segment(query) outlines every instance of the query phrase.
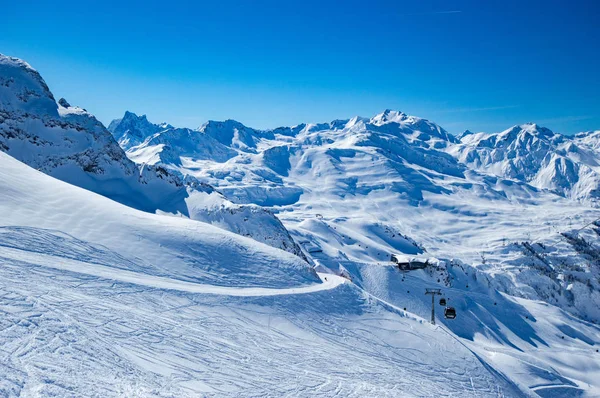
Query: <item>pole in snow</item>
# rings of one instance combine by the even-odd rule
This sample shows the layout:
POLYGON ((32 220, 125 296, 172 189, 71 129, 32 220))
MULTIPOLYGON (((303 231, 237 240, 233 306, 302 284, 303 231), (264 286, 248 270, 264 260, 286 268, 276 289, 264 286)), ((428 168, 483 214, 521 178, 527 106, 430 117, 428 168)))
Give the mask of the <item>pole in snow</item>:
POLYGON ((426 288, 426 290, 425 294, 427 295, 431 295, 432 299, 432 305, 431 320, 431 324, 435 325, 435 296, 437 295, 441 295, 441 289, 432 289, 426 288))

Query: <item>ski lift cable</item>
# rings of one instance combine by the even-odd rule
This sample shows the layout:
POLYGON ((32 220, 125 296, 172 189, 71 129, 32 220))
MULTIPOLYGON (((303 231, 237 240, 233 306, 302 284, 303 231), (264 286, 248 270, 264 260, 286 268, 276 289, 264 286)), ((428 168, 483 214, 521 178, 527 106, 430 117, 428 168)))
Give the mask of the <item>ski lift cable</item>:
POLYGON ((582 227, 576 230, 576 234, 578 234, 578 233, 592 224, 598 221, 600 221, 600 217, 586 224, 582 227))
MULTIPOLYGON (((566 233, 566 231, 563 232, 559 231, 555 233, 558 234, 558 237, 553 233, 544 237, 540 239, 537 240, 540 241, 544 241, 552 243, 560 243, 563 239, 564 241, 563 233, 566 233)), ((576 235, 577 235, 583 230, 598 221, 600 221, 600 218, 596 218, 579 228, 575 230, 576 235)))

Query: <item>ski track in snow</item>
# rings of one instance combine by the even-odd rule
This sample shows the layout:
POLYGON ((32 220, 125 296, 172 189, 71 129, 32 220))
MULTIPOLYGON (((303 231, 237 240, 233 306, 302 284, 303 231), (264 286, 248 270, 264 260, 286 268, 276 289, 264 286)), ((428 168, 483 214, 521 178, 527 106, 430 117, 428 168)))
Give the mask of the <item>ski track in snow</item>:
POLYGON ((43 262, 51 260, 35 254, 18 256, 14 251, 3 248, 0 257, 0 338, 1 342, 0 390, 8 395, 75 396, 87 395, 126 396, 138 394, 144 396, 283 396, 496 396, 497 383, 462 345, 440 335, 427 324, 403 317, 370 303, 353 285, 335 282, 326 289, 306 294, 289 294, 274 296, 221 296, 147 286, 120 280, 120 269, 116 278, 105 278, 60 267, 47 267, 43 262))
POLYGON ((276 288, 250 288, 217 286, 195 283, 169 278, 139 273, 105 266, 97 264, 89 264, 80 261, 43 254, 29 252, 17 249, 0 246, 0 256, 8 260, 20 261, 47 267, 85 274, 102 278, 160 289, 176 290, 185 292, 247 297, 258 296, 271 296, 293 294, 307 294, 335 288, 346 281, 344 278, 331 274, 319 274, 323 283, 303 287, 274 289, 276 288))

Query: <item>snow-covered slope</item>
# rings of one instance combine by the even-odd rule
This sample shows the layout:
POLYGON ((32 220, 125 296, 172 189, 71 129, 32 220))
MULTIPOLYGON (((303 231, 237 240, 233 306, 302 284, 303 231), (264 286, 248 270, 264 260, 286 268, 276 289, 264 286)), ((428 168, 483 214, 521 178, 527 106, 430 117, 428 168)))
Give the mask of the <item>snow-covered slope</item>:
POLYGON ((180 180, 158 168, 146 167, 141 170, 129 160, 107 130, 91 115, 81 108, 72 107, 65 100, 60 101, 64 106, 57 104, 41 76, 27 64, 20 60, 0 55, 0 149, 37 169, 70 183, 101 194, 119 202, 147 211, 184 212, 186 189, 180 180))
MULTIPOLYGON (((0 318, 0 395, 195 396, 538 396, 547 397, 596 396, 600 394, 600 329, 592 322, 600 321, 600 225, 591 190, 575 185, 540 186, 537 182, 565 182, 544 166, 532 176, 525 170, 513 175, 478 164, 463 159, 473 133, 456 138, 431 121, 388 110, 375 116, 259 131, 234 121, 210 122, 195 130, 153 124, 131 113, 110 125, 115 138, 86 111, 54 99, 37 73, 21 61, 3 57, 0 134, 3 151, 0 155, 0 304, 6 314, 0 318), (443 318, 444 305, 434 302, 438 326, 428 325, 432 302, 424 289, 437 287, 459 316, 453 320, 443 318), (430 258, 425 269, 402 272, 389 262, 391 252, 430 258), (120 186, 127 205, 129 196, 151 206, 140 211, 108 199, 113 186, 120 186), (299 253, 289 229, 319 274, 298 257, 262 243, 299 253), (145 192, 144 173, 154 173, 158 188, 145 192), (167 196, 160 184, 178 188, 182 199, 167 196), (124 156, 115 137, 138 166, 124 156), (101 168, 86 167, 88 157, 101 168), (180 207, 163 207, 177 199, 180 207)), ((500 164, 518 153, 517 169, 532 166, 544 151, 592 169, 597 149, 593 132, 570 140, 534 126, 515 131, 519 144, 506 151, 503 141, 493 141, 500 164)))
POLYGON ((342 396, 517 396, 518 388, 490 368, 467 347, 443 330, 429 325, 423 319, 375 299, 341 277, 325 274, 321 284, 303 261, 287 253, 200 222, 140 212, 38 172, 0 152, 0 212, 3 216, 0 232, 0 300, 3 315, 0 320, 0 343, 3 347, 0 369, 0 392, 7 396, 255 396, 259 395, 342 396))
POLYGON ((242 286, 248 284, 269 287, 285 287, 317 281, 316 276, 305 262, 293 255, 226 231, 208 224, 177 217, 169 217, 140 212, 90 192, 43 175, 4 154, 0 154, 2 161, 2 224, 8 229, 3 239, 4 245, 19 250, 28 250, 48 255, 57 255, 75 260, 83 258, 87 262, 150 275, 175 277, 179 279, 213 284, 242 286), (11 226, 17 226, 11 233, 11 226))
POLYGON ((595 131, 583 132, 582 133, 576 134, 573 140, 577 145, 591 150, 595 152, 598 156, 600 148, 600 130, 595 131))
POLYGON ((389 303, 425 317, 431 313, 431 297, 423 294, 427 288, 439 287, 443 295, 435 298, 436 319, 444 325, 443 329, 455 335, 489 367, 519 387, 524 396, 541 397, 553 397, 596 396, 600 393, 597 381, 600 369, 600 357, 598 353, 600 330, 598 326, 573 317, 558 308, 539 301, 520 299, 500 293, 493 288, 493 281, 488 274, 457 261, 446 261, 432 260, 427 269, 401 273, 397 268, 389 266, 378 266, 368 263, 344 262, 347 271, 357 285, 389 303), (443 318, 444 306, 438 303, 438 297, 444 297, 457 312, 457 318, 452 320, 443 318))
POLYGON ((487 276, 464 264, 437 262, 434 268, 403 274, 393 267, 348 261, 344 262, 355 283, 334 275, 321 273, 322 284, 298 257, 200 222, 140 212, 36 171, 0 152, 0 213, 4 215, 0 233, 0 301, 4 314, 0 321, 0 343, 3 347, 0 371, 0 392, 5 395, 64 396, 249 396, 264 395, 331 396, 456 396, 471 397, 554 396, 593 396, 599 393, 600 358, 595 351, 600 343, 600 328, 571 317, 552 306, 502 295, 490 288, 487 276), (435 278, 455 281, 453 287, 441 286, 445 296, 460 313, 456 321, 437 319, 444 325, 432 326, 421 317, 429 317, 430 298, 422 292, 437 283, 435 278))
POLYGON ((466 133, 458 140, 430 121, 388 110, 369 119, 358 117, 319 124, 309 124, 260 132, 229 121, 222 123, 219 132, 224 138, 218 144, 237 153, 224 159, 209 159, 208 153, 215 151, 214 135, 207 138, 203 130, 189 131, 170 144, 172 130, 159 133, 139 146, 130 148, 127 154, 138 162, 156 164, 212 184, 233 202, 257 204, 273 208, 313 261, 340 272, 339 264, 348 261, 386 264, 392 251, 413 254, 425 251, 437 257, 454 258, 479 267, 491 276, 497 289, 517 296, 544 300, 580 316, 600 322, 600 285, 596 277, 599 267, 600 241, 592 229, 577 230, 599 216, 589 201, 577 202, 575 197, 593 197, 596 184, 592 168, 596 158, 592 150, 576 144, 571 139, 530 124, 497 135, 466 133), (245 132, 247 146, 227 145, 239 130, 245 132), (576 241, 581 238, 592 248, 586 253, 576 241), (577 164, 575 175, 569 171, 572 164, 577 164), (161 156, 167 147, 169 156, 161 156))
POLYGON ((165 211, 181 211, 183 199, 186 195, 185 187, 177 180, 155 168, 149 167, 140 172, 134 163, 128 159, 107 130, 92 116, 83 109, 72 107, 65 101, 60 102, 66 106, 58 105, 40 75, 26 63, 14 58, 0 56, 0 149, 36 168, 65 181, 102 194, 110 198, 150 212, 160 208, 165 211))
MULTIPOLYGON (((72 106, 62 98, 58 104, 39 73, 26 63, 18 59, 0 55, 0 149, 33 167, 59 179, 97 193, 129 206, 148 212, 162 212, 178 214, 198 220, 212 223, 226 229, 299 255, 301 252, 281 222, 269 211, 252 205, 241 206, 233 204, 212 188, 189 177, 185 178, 162 167, 146 164, 140 168, 128 158, 107 129, 93 116, 83 109, 72 106)), ((150 124, 145 117, 127 113, 115 127, 120 134, 119 141, 123 146, 132 145, 155 132, 171 126, 150 124)))

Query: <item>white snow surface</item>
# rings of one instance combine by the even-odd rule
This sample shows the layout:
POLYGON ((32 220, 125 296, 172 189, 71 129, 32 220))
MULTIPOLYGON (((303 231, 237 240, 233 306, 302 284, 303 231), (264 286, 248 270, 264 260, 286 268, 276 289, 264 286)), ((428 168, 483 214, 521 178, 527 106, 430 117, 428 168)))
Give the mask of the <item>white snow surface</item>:
POLYGON ((597 206, 598 131, 566 137, 530 123, 495 134, 465 132, 458 139, 431 121, 389 110, 375 116, 265 130, 253 129, 233 120, 210 121, 195 130, 154 123, 129 112, 106 128, 85 110, 55 99, 39 74, 23 61, 0 55, 0 311, 0 396, 521 396, 564 397, 600 395, 600 281, 600 226, 597 206), (390 253, 432 259, 424 270, 401 272, 390 263, 390 253), (431 297, 424 294, 426 288, 439 288, 458 318, 444 319, 444 307, 435 299, 437 326, 430 325, 431 297))
POLYGON ((548 129, 532 123, 515 126, 497 134, 476 133, 464 134, 461 139, 461 143, 450 150, 464 163, 477 170, 499 176, 529 183, 536 187, 553 191, 560 195, 577 199, 596 201, 599 195, 600 173, 597 148, 599 135, 591 133, 573 138, 554 133, 548 129))
POLYGON ((395 111, 388 110, 369 119, 359 117, 319 124, 306 124, 267 131, 257 131, 233 121, 207 123, 198 131, 186 130, 185 136, 176 134, 175 128, 165 130, 126 152, 128 156, 141 164, 156 164, 213 185, 231 201, 266 206, 276 213, 310 257, 339 272, 338 262, 349 260, 377 263, 388 262, 391 253, 425 254, 444 259, 455 258, 486 272, 499 290, 521 297, 547 301, 585 319, 600 321, 600 238, 600 225, 588 224, 599 217, 595 199, 598 189, 597 166, 600 156, 595 145, 599 136, 591 132, 568 138, 534 124, 516 126, 498 134, 464 133, 459 140, 432 122, 395 111), (225 148, 237 154, 209 159, 208 154, 226 152, 225 148), (243 145, 233 143, 236 136, 243 137, 243 145))
POLYGON ((263 395, 328 396, 490 396, 518 394, 516 387, 490 369, 456 338, 417 317, 379 301, 345 279, 334 275, 322 275, 323 283, 308 268, 305 262, 290 254, 200 222, 140 212, 42 174, 0 152, 0 210, 3 217, 0 238, 0 339, 1 345, 0 392, 7 396, 251 396, 263 395))
MULTIPOLYGON (((458 140, 430 121, 387 110, 372 118, 355 118, 323 124, 309 124, 263 132, 245 138, 246 146, 228 145, 237 155, 226 160, 196 156, 184 140, 177 142, 181 155, 144 159, 144 151, 161 152, 150 140, 126 152, 135 162, 153 162, 213 185, 233 202, 258 204, 274 210, 317 268, 347 276, 366 291, 397 306, 427 317, 427 298, 420 292, 417 299, 401 292, 398 281, 408 279, 389 266, 391 252, 440 258, 433 269, 445 264, 464 270, 458 275, 444 266, 437 277, 430 273, 418 283, 417 292, 435 286, 465 298, 459 310, 461 321, 447 326, 492 367, 517 385, 521 391, 539 396, 598 395, 596 383, 597 362, 586 363, 595 352, 597 327, 571 316, 594 322, 600 321, 600 224, 591 223, 600 216, 596 207, 595 136, 591 133, 574 137, 561 136, 533 124, 518 126, 496 135, 466 133, 458 140), (501 312, 481 304, 484 297, 499 302, 499 292, 526 299, 543 301, 568 311, 571 315, 511 298, 505 300, 501 312), (579 349, 564 348, 563 338, 574 327, 573 336, 585 336, 579 349), (547 319, 550 326, 531 326, 529 319, 547 319), (475 153, 486 162, 472 163, 466 153, 475 153), (474 288, 484 296, 466 294, 474 288), (492 142, 489 152, 482 142, 492 142), (563 350, 568 358, 555 354, 563 350), (416 303, 412 310, 406 301, 416 303)), ((226 137, 218 143, 227 146, 236 131, 256 132, 227 120, 218 131, 226 137)), ((202 128, 191 136, 197 146, 206 133, 202 128)), ((210 152, 214 142, 207 140, 202 154, 210 152)))

